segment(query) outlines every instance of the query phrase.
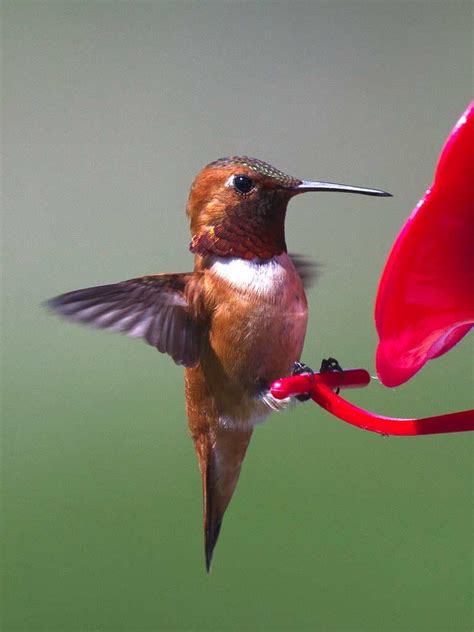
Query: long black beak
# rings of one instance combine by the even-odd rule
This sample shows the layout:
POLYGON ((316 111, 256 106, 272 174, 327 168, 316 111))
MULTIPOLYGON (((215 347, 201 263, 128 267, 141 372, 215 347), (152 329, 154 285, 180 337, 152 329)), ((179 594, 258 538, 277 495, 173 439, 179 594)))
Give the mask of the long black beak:
POLYGON ((299 185, 295 186, 293 190, 295 195, 301 193, 313 191, 343 192, 350 193, 354 193, 371 196, 392 197, 392 194, 382 190, 367 188, 353 186, 323 181, 302 181, 299 185))

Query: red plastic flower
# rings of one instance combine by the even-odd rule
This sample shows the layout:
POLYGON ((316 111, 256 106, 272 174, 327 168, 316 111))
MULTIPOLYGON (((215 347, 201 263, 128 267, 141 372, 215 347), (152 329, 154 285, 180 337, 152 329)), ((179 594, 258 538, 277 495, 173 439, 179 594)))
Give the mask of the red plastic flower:
POLYGON ((474 101, 463 114, 452 131, 443 149, 436 171, 434 183, 426 192, 404 225, 391 250, 379 286, 375 309, 375 321, 379 337, 376 359, 377 373, 385 386, 397 386, 411 378, 428 360, 446 353, 474 326, 474 101))

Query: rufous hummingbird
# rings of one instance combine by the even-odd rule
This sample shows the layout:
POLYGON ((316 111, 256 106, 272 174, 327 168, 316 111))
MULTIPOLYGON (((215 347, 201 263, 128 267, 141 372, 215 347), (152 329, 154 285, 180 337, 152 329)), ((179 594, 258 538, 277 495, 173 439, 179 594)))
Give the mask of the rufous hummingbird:
POLYGON ((287 405, 271 397, 269 386, 275 380, 290 373, 301 355, 307 326, 307 301, 298 264, 287 253, 284 224, 288 201, 296 195, 311 191, 335 191, 378 196, 391 195, 383 191, 319 181, 304 181, 291 177, 258 159, 232 156, 214 161, 199 172, 191 187, 187 207, 192 238, 190 248, 195 257, 194 272, 150 275, 113 284, 72 291, 50 300, 48 304, 54 311, 72 320, 142 338, 161 352, 169 354, 177 364, 184 365, 187 417, 199 463, 202 480, 206 568, 208 572, 224 514, 234 491, 254 426, 270 413, 287 405))

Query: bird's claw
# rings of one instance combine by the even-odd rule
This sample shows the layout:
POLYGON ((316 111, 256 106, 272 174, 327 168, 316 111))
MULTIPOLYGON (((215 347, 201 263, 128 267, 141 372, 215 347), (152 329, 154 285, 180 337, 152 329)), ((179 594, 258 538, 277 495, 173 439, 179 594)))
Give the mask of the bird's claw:
MULTIPOLYGON (((292 376, 302 375, 303 374, 309 374, 310 377, 314 376, 314 371, 309 367, 305 364, 301 362, 294 362, 292 372, 292 376)), ((307 401, 311 398, 311 392, 307 393, 304 393, 296 396, 296 400, 297 399, 302 402, 307 401)))
MULTIPOLYGON (((326 359, 323 359, 321 363, 320 372, 343 372, 342 368, 338 361, 334 357, 330 357, 326 359)), ((339 394, 341 388, 337 387, 335 391, 336 394, 339 394)))
MULTIPOLYGON (((334 357, 330 357, 322 360, 320 370, 321 373, 326 372, 344 372, 338 361, 334 357)), ((314 371, 304 363, 300 362, 294 362, 292 373, 292 376, 307 374, 312 378, 314 375, 314 371)), ((302 402, 307 401, 311 398, 311 392, 307 392, 296 396, 297 399, 302 402)), ((337 387, 334 393, 339 394, 341 388, 337 387)))

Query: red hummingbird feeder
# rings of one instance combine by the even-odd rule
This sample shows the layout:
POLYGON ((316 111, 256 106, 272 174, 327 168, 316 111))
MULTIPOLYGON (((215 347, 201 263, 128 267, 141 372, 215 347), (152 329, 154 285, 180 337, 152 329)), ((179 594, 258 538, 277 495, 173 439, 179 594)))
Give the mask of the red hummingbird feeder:
MULTIPOLYGON (((387 387, 397 386, 412 378, 428 360, 441 356, 459 342, 474 325, 474 113, 474 101, 468 107, 451 132, 441 153, 433 182, 407 220, 391 249, 380 282, 375 303, 375 322, 379 338, 376 354, 376 369, 381 382, 387 387)), ((341 371, 299 375, 279 380, 272 384, 271 393, 278 399, 305 394, 334 415, 355 426, 385 435, 409 436, 474 430, 474 409, 418 419, 401 419, 382 416, 357 407, 338 395, 333 389, 367 386, 371 377, 363 368, 341 371)))

